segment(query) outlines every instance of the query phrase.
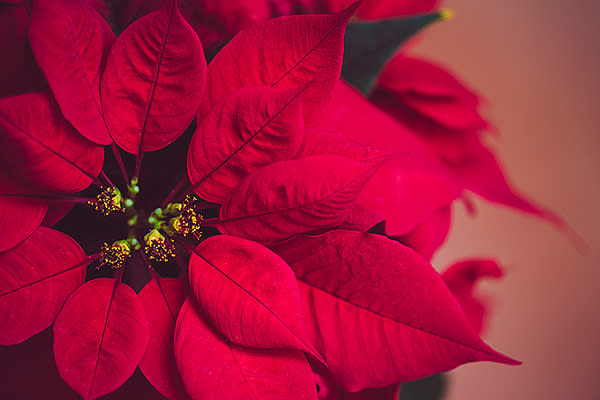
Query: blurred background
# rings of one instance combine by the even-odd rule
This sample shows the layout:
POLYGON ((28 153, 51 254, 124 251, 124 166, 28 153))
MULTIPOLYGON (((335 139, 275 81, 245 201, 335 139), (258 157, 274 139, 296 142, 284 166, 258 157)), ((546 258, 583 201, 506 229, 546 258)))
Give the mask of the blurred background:
POLYGON ((454 222, 450 238, 433 261, 438 270, 459 258, 473 256, 495 256, 506 268, 505 281, 481 285, 480 289, 493 299, 494 310, 484 339, 496 349, 522 361, 523 366, 513 367, 483 363, 462 366, 451 373, 448 400, 600 399, 600 199, 600 0, 506 0, 500 1, 446 0, 444 4, 456 12, 455 19, 432 26, 412 51, 447 66, 488 99, 487 114, 501 133, 492 143, 516 187, 533 199, 557 212, 588 242, 589 250, 583 255, 547 222, 477 200, 477 218, 469 217, 460 203, 453 210, 454 222))

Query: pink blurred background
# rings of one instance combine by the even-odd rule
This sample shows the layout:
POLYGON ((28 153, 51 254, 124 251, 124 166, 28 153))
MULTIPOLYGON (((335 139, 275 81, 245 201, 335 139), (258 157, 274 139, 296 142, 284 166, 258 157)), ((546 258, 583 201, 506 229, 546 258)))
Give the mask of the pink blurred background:
POLYGON ((500 130, 501 136, 492 142, 515 186, 535 200, 559 213, 589 243, 587 254, 580 254, 569 241, 546 222, 477 200, 478 215, 471 219, 460 204, 454 208, 454 225, 449 240, 434 260, 436 267, 441 268, 460 257, 493 255, 506 266, 507 276, 503 282, 482 285, 481 289, 494 299, 494 310, 485 339, 496 349, 523 361, 523 366, 513 367, 481 363, 460 367, 451 373, 448 400, 494 399, 531 400, 600 399, 600 199, 600 15, 600 0, 506 0, 500 1, 446 0, 445 6, 455 10, 456 18, 432 27, 412 52, 445 64, 488 99, 487 114, 500 130))

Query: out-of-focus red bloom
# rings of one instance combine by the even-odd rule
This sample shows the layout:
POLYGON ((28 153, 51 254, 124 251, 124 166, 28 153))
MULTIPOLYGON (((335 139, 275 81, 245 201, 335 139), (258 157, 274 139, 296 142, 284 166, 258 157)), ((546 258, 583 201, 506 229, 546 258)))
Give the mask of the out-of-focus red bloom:
MULTIPOLYGON (((138 367, 151 384, 168 399, 207 398, 314 399, 318 398, 314 369, 331 378, 330 394, 359 399, 378 393, 394 394, 400 382, 417 379, 473 361, 516 362, 488 347, 475 333, 455 297, 429 263, 416 252, 392 239, 366 231, 385 219, 388 234, 401 235, 413 232, 458 196, 459 188, 432 151, 397 123, 340 81, 345 27, 359 3, 334 14, 284 17, 249 26, 228 42, 207 67, 198 33, 181 14, 202 3, 181 0, 181 13, 175 2, 126 2, 114 9, 102 1, 37 0, 32 4, 28 35, 37 62, 51 89, 0 98, 1 161, 0 166, 0 229, 6 240, 0 251, 0 344, 18 344, 53 325, 54 360, 61 378, 85 400, 101 397, 121 387, 138 367), (116 38, 98 12, 128 23, 116 38), (52 225, 74 205, 72 213, 52 229, 40 224, 52 225), (88 203, 94 209, 80 210, 79 203, 88 203), (25 223, 15 227, 16 216, 25 223), (173 181, 183 175, 182 186, 173 181)), ((228 14, 227 26, 245 25, 247 14, 228 14)), ((229 5, 209 3, 203 10, 230 13, 229 5)), ((260 7, 257 12, 250 20, 264 18, 260 7)))

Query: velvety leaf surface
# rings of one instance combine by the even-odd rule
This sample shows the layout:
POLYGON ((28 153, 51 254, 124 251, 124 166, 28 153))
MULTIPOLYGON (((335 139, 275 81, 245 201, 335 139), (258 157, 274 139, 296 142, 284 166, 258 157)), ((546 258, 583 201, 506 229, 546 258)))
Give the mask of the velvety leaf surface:
POLYGON ((475 331, 481 334, 485 327, 487 309, 489 308, 487 299, 475 293, 475 289, 478 282, 487 278, 496 279, 501 279, 503 275, 503 271, 499 264, 494 260, 490 259, 470 259, 454 263, 442 273, 442 278, 450 290, 459 302, 475 331))
POLYGON ((386 232, 390 235, 401 235, 409 232, 435 212, 451 203, 460 194, 460 187, 452 176, 445 169, 432 151, 404 126, 373 106, 354 89, 340 81, 334 89, 332 101, 325 110, 321 119, 316 125, 321 128, 342 133, 350 139, 361 144, 373 147, 381 151, 394 152, 395 157, 378 170, 366 185, 358 200, 359 204, 384 218, 386 222, 386 232))
POLYGON ((450 207, 446 207, 432 214, 427 220, 420 224, 408 234, 395 238, 413 249, 420 254, 427 260, 431 260, 434 254, 445 241, 449 233, 451 221, 451 212, 450 207))
POLYGON ((384 161, 380 158, 363 161, 358 161, 343 157, 326 155, 321 155, 290 161, 281 161, 262 168, 246 178, 232 191, 221 207, 219 229, 222 233, 249 238, 264 243, 272 243, 289 237, 296 234, 339 225, 348 218, 352 207, 365 184, 384 161))
POLYGON ((398 384, 388 386, 381 388, 367 389, 356 392, 349 392, 344 390, 340 385, 335 382, 331 376, 323 367, 319 366, 317 367, 313 366, 313 371, 315 371, 315 378, 319 387, 318 396, 320 400, 398 400, 400 387, 398 384))
POLYGON ((83 283, 85 276, 85 265, 89 261, 80 246, 67 235, 51 229, 40 227, 29 237, 11 250, 0 254, 0 327, 0 345, 12 345, 23 341, 45 329, 53 323, 57 314, 70 294, 83 283))
POLYGON ((301 147, 295 158, 301 158, 313 155, 326 154, 343 156, 357 160, 364 160, 385 154, 385 152, 378 150, 373 147, 359 143, 338 132, 312 128, 306 128, 301 147))
POLYGON ((190 260, 189 277, 192 295, 201 309, 215 327, 220 332, 231 342, 251 348, 300 350, 311 353, 322 360, 307 338, 298 290, 294 273, 282 259, 270 250, 255 242, 231 236, 219 235, 207 239, 195 248, 190 260))
POLYGON ((128 286, 114 279, 101 278, 88 281, 71 295, 60 312, 54 324, 54 354, 57 367, 64 380, 85 399, 95 399, 118 388, 130 377, 142 358, 148 342, 148 323, 144 307, 135 292, 128 286))
POLYGON ((109 26, 93 7, 81 1, 53 0, 36 0, 33 5, 29 35, 30 42, 37 61, 41 67, 64 116, 86 138, 98 144, 106 145, 111 143, 111 139, 103 119, 100 98, 100 79, 109 50, 115 37, 109 26))
POLYGON ((200 112, 200 116, 206 115, 212 106, 229 93, 239 88, 253 86, 270 86, 282 89, 300 88, 311 82, 303 97, 303 110, 305 118, 308 119, 320 112, 330 99, 333 86, 340 76, 343 48, 343 38, 347 22, 356 8, 356 4, 336 14, 321 16, 292 16, 282 17, 251 26, 240 32, 220 51, 210 63, 209 68, 206 96, 200 112))
POLYGON ((215 400, 219 399, 244 400, 248 399, 257 400, 317 400, 316 387, 312 372, 304 355, 301 351, 278 350, 255 350, 231 344, 216 331, 204 317, 195 310, 192 302, 188 299, 184 304, 178 316, 175 334, 175 357, 187 391, 194 400, 215 400))
POLYGON ((136 154, 140 151, 153 151, 165 147, 181 135, 191 122, 201 103, 206 79, 206 64, 201 43, 195 33, 183 18, 176 7, 171 6, 169 10, 158 11, 147 15, 134 22, 116 39, 108 57, 106 69, 103 75, 101 85, 102 105, 112 138, 121 148, 130 153, 136 154))
POLYGON ((0 242, 0 253, 5 251, 15 246, 30 235, 42 222, 48 209, 48 203, 34 198, 6 196, 13 194, 23 194, 28 192, 28 189, 18 184, 8 177, 8 172, 2 169, 0 172, 0 236, 2 239, 0 242))
POLYGON ((148 318, 150 333, 148 346, 139 366, 144 375, 153 386, 166 397, 171 400, 184 400, 188 398, 183 387, 176 364, 173 351, 173 342, 175 325, 177 316, 186 296, 185 283, 181 280, 169 278, 159 278, 154 276, 138 294, 144 306, 148 318))
POLYGON ((313 237, 302 236, 289 241, 275 249, 293 268, 298 278, 310 338, 325 359, 334 378, 348 391, 356 391, 370 387, 380 387, 423 377, 473 361, 491 361, 511 363, 515 361, 496 352, 482 342, 473 330, 460 307, 436 271, 416 253, 407 247, 379 235, 342 231, 333 231, 324 235, 313 237), (340 329, 353 334, 340 336, 340 329))
POLYGON ((52 202, 48 204, 48 209, 44 218, 41 225, 48 227, 52 227, 66 215, 73 208, 74 204, 66 202, 52 202))
POLYGON ((98 175, 103 163, 104 155, 103 148, 90 142, 79 135, 62 116, 58 108, 47 93, 31 93, 12 97, 0 98, 0 133, 2 137, 2 145, 0 151, 3 163, 14 171, 15 176, 30 182, 38 187, 52 191, 63 192, 75 192, 85 189, 98 175))
POLYGON ((213 203, 222 203, 229 192, 248 174, 261 167, 280 160, 292 159, 296 154, 302 141, 304 127, 301 104, 302 90, 283 90, 265 87, 252 87, 238 90, 229 95, 216 105, 198 127, 193 137, 188 153, 188 176, 198 196, 213 203))
POLYGON ((345 81, 349 83, 363 93, 369 92, 376 78, 387 61, 404 42, 428 25, 442 18, 442 14, 438 12, 423 14, 403 18, 385 19, 381 21, 349 24, 345 36, 345 46, 343 66, 341 74, 345 81))

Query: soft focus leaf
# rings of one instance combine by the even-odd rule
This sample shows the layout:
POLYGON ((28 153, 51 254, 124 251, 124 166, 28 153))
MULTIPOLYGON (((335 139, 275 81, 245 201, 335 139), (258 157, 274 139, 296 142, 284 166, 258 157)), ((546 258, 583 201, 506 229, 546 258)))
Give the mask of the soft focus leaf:
POLYGON ((148 342, 148 323, 144 308, 139 298, 131 288, 115 279, 99 278, 87 282, 71 295, 57 317, 54 327, 54 352, 57 368, 65 381, 86 400, 97 398, 118 388, 131 376, 142 358, 148 342))
POLYGON ((102 104, 106 119, 112 138, 121 148, 130 153, 136 154, 140 151, 153 151, 163 148, 179 137, 192 121, 201 103, 206 79, 206 64, 201 43, 194 32, 180 14, 173 1, 169 11, 164 10, 149 14, 132 23, 115 41, 109 54, 101 85, 102 104))
POLYGON ((282 89, 293 89, 302 87, 310 83, 303 97, 303 110, 305 119, 311 118, 322 110, 323 106, 329 101, 333 87, 340 75, 343 49, 343 38, 347 22, 358 5, 354 5, 334 15, 317 16, 315 15, 282 17, 251 26, 240 32, 212 60, 209 67, 206 96, 200 112, 201 117, 207 114, 211 107, 226 95, 239 88, 253 86, 270 86, 282 89))
POLYGON ((93 8, 84 2, 60 0, 36 0, 33 5, 29 36, 35 56, 45 75, 64 116, 86 138, 98 144, 106 145, 111 143, 111 139, 103 119, 100 98, 100 79, 108 53, 115 36, 106 22, 93 8))
POLYGON ((404 42, 428 25, 442 18, 442 14, 438 12, 423 14, 403 18, 387 19, 374 22, 354 23, 348 26, 345 36, 343 65, 341 74, 345 81, 349 83, 363 93, 369 92, 377 76, 387 61, 404 42))
POLYGON ((46 190, 61 192, 75 192, 85 189, 98 175, 103 163, 104 155, 103 148, 81 137, 62 116, 48 94, 42 93, 31 93, 12 97, 0 98, 0 128, 1 140, 0 153, 3 163, 14 171, 15 177, 23 179, 46 190))
POLYGON ((335 87, 332 100, 324 112, 322 119, 315 124, 321 128, 342 133, 350 139, 363 145, 370 146, 380 151, 393 152, 396 156, 378 170, 364 188, 358 200, 359 204, 386 219, 386 233, 395 236, 408 233, 438 210, 449 205, 460 194, 460 187, 452 176, 448 173, 432 151, 404 126, 372 105, 354 89, 340 81, 335 87))
POLYGON ((477 283, 486 278, 499 279, 503 277, 503 271, 499 264, 494 260, 490 259, 470 259, 454 263, 442 273, 442 278, 458 301, 469 320, 475 331, 481 334, 484 330, 489 306, 485 298, 474 293, 477 283))
MULTIPOLYGON (((483 118, 478 109, 482 102, 478 95, 445 69, 428 61, 399 54, 387 63, 378 79, 376 89, 371 97, 372 101, 387 112, 412 128, 418 133, 424 136, 438 134, 436 127, 419 127, 427 121, 418 121, 424 119, 432 121, 445 128, 452 130, 482 130, 490 128, 490 124, 483 118), (411 111, 417 114, 412 117, 407 113, 411 111)), ((449 135, 457 134, 451 131, 442 133, 449 135)))
POLYGON ((227 235, 220 235, 209 238, 196 247, 190 259, 189 272, 190 286, 193 296, 200 308, 219 332, 231 342, 252 348, 302 350, 322 359, 307 338, 298 290, 294 273, 282 259, 270 250, 255 242, 227 235))
POLYGON ((155 276, 144 287, 140 292, 139 296, 144 306, 148 318, 150 333, 148 346, 139 366, 143 374, 154 387, 166 397, 171 400, 184 400, 188 398, 180 378, 175 361, 173 350, 173 342, 175 325, 177 316, 186 296, 185 283, 181 280, 169 278, 159 278, 155 276))
POLYGON ((310 338, 325 359, 334 378, 348 391, 356 391, 371 387, 380 387, 420 378, 473 361, 493 361, 512 364, 517 362, 494 351, 475 334, 459 305, 436 271, 414 251, 383 236, 346 231, 333 231, 317 237, 299 236, 274 249, 292 266, 298 278, 310 338), (340 330, 351 333, 340 340, 340 330))
POLYGON ((0 254, 0 327, 0 345, 12 345, 23 341, 45 329, 53 323, 57 314, 70 294, 83 283, 85 276, 85 267, 89 260, 79 245, 67 235, 41 226, 30 236, 13 249, 0 254))
POLYGON ((202 400, 215 397, 233 400, 244 400, 248 399, 259 400, 317 400, 316 387, 312 372, 302 352, 285 350, 255 350, 231 344, 216 331, 205 318, 196 311, 191 300, 186 300, 179 314, 175 334, 175 357, 187 391, 194 400, 202 400))
POLYGON ((49 205, 44 201, 29 197, 16 197, 7 195, 27 193, 28 190, 15 182, 9 178, 7 171, 3 170, 0 173, 0 236, 2 239, 0 242, 0 253, 5 251, 13 247, 29 236, 41 224, 45 217, 49 205))
MULTIPOLYGON (((364 0, 357 12, 357 16, 362 19, 370 20, 424 13, 433 10, 441 0, 364 0)), ((327 5, 330 12, 336 12, 351 4, 354 0, 320 0, 327 5)))
POLYGON ((427 260, 431 260, 434 254, 445 241, 449 233, 451 221, 451 212, 450 207, 446 207, 432 214, 427 220, 420 224, 410 232, 404 235, 395 238, 413 249, 420 254, 427 260))
POLYGON ((359 161, 337 156, 321 155, 290 161, 281 161, 262 168, 249 176, 233 189, 221 208, 218 228, 223 233, 244 237, 264 243, 271 243, 288 238, 292 235, 339 225, 350 216, 351 209, 365 184, 385 160, 380 157, 371 160, 359 161))
POLYGON ((202 198, 214 203, 222 203, 229 192, 248 174, 259 168, 276 161, 290 159, 295 156, 301 144, 304 128, 301 104, 302 90, 282 90, 264 87, 253 87, 238 90, 226 97, 214 107, 198 127, 193 137, 188 153, 188 175, 196 193, 202 198))

